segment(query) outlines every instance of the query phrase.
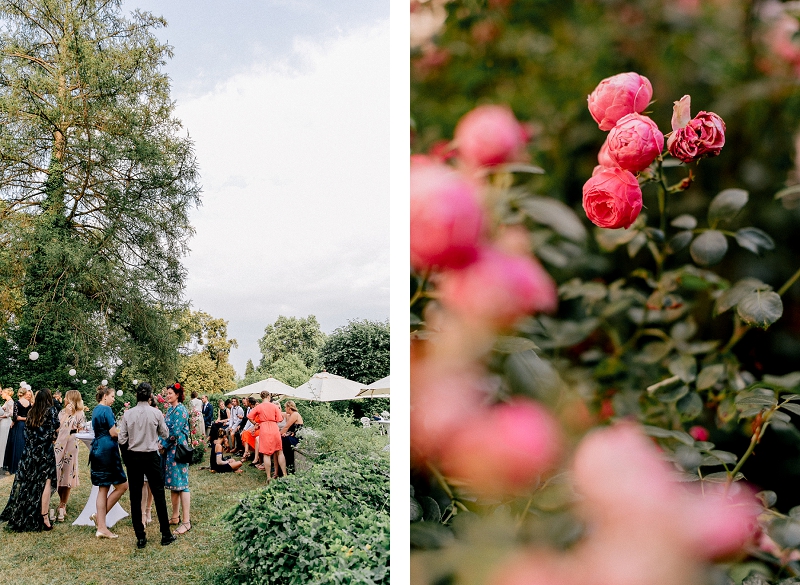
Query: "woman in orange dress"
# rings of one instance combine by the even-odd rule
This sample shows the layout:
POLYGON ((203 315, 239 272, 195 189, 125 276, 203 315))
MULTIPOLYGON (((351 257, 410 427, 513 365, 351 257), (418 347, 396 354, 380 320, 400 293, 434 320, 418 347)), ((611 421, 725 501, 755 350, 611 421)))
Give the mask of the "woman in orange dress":
POLYGON ((267 484, 271 477, 271 454, 278 452, 278 463, 285 476, 286 474, 286 462, 282 450, 282 445, 280 433, 277 423, 284 419, 279 407, 271 402, 271 394, 265 391, 261 391, 262 402, 250 411, 248 418, 256 425, 253 430, 258 432, 259 441, 258 450, 262 457, 267 475, 267 484))

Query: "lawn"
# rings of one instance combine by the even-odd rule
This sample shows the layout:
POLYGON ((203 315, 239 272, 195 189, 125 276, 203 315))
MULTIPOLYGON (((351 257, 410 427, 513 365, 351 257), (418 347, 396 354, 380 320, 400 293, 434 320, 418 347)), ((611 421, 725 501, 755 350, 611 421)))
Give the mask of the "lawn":
MULTIPOLYGON (((70 525, 80 513, 91 491, 88 463, 88 449, 80 443, 81 485, 72 492, 65 523, 55 523, 54 531, 37 533, 14 533, 0 528, 0 583, 53 584, 64 585, 78 582, 85 585, 155 584, 209 583, 216 574, 228 570, 229 547, 232 543, 232 535, 221 516, 236 504, 244 493, 264 485, 266 474, 246 464, 244 474, 214 474, 198 468, 208 462, 190 466, 190 487, 192 495, 192 530, 167 547, 159 546, 160 536, 153 509, 154 523, 148 529, 148 546, 142 550, 137 549, 130 516, 120 521, 111 529, 121 537, 117 540, 96 539, 92 527, 70 525)), ((0 505, 4 508, 14 476, 3 476, 0 480, 0 505)), ((131 510, 127 492, 120 501, 127 512, 131 510)))

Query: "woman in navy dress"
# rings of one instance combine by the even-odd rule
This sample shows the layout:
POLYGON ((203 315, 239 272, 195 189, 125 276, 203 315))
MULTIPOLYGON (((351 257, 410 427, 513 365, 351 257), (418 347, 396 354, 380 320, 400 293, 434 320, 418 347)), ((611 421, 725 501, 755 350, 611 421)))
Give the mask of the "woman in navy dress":
POLYGON ((31 407, 32 391, 26 388, 20 388, 18 396, 18 400, 14 402, 14 407, 12 417, 12 425, 9 432, 4 457, 4 468, 8 473, 12 474, 16 473, 25 444, 25 422, 27 418, 28 412, 31 407))
POLYGON ((95 435, 90 452, 91 476, 91 484, 99 487, 96 504, 97 513, 94 517, 97 529, 95 537, 118 538, 117 534, 112 533, 106 526, 106 513, 111 510, 128 488, 127 478, 123 470, 117 440, 118 432, 113 412, 110 407, 115 398, 114 388, 99 385, 96 396, 98 404, 94 409, 92 415, 92 427, 95 435), (109 487, 114 485, 114 491, 109 493, 109 487))
POLYGON ((166 397, 169 407, 165 415, 165 421, 169 431, 168 439, 160 439, 163 448, 162 459, 162 466, 164 473, 164 486, 171 491, 172 516, 169 524, 179 524, 174 535, 181 535, 191 530, 190 505, 190 495, 188 481, 188 463, 179 463, 174 460, 178 444, 188 445, 189 435, 189 412, 182 403, 185 396, 183 387, 176 383, 166 389, 166 397))

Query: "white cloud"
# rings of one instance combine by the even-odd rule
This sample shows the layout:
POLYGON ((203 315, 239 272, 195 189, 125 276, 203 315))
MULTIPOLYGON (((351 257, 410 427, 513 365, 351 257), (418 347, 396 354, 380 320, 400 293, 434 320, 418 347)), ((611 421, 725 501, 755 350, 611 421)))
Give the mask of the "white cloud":
POLYGON ((230 321, 229 334, 241 343, 231 360, 240 375, 248 358, 256 362, 260 356, 256 342, 265 327, 281 314, 300 316, 315 314, 326 331, 345 324, 348 318, 387 319, 389 312, 389 131, 388 22, 384 21, 322 42, 296 38, 292 54, 280 62, 255 64, 247 74, 235 74, 206 94, 178 102, 177 114, 194 139, 204 187, 203 205, 191 215, 197 233, 190 243, 192 251, 185 264, 189 272, 186 292, 195 307, 230 321))

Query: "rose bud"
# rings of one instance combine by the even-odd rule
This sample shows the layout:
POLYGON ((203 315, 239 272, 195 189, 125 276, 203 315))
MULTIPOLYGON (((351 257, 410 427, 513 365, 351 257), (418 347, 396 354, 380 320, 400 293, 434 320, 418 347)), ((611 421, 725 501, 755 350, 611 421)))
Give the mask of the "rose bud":
POLYGON ((527 140, 527 133, 508 107, 496 105, 483 105, 475 108, 462 117, 455 128, 454 139, 461 160, 470 167, 489 166, 520 159, 524 152, 524 147, 527 140))
POLYGON ((598 124, 601 130, 608 131, 612 129, 620 118, 632 113, 642 113, 651 100, 653 91, 651 84, 647 78, 633 72, 620 74, 604 79, 588 97, 588 108, 593 118, 598 124))
POLYGON ((692 426, 689 431, 689 435, 697 441, 708 441, 710 434, 708 430, 704 427, 700 426, 692 426))
POLYGON ((607 167, 598 171, 586 182, 583 188, 583 207, 589 219, 596 225, 603 228, 613 229, 630 227, 639 215, 642 207, 642 193, 636 177, 629 171, 615 167, 607 167))
POLYGON ((472 262, 476 257, 483 224, 483 212, 478 202, 475 186, 457 173, 442 165, 414 164, 411 169, 410 235, 411 259, 413 266, 419 270, 433 267, 460 268, 472 262))
POLYGON ((648 167, 663 150, 664 142, 664 137, 653 120, 646 116, 634 113, 625 116, 619 120, 609 133, 607 140, 609 158, 613 160, 615 165, 632 172, 638 172, 648 167))
POLYGON ((499 328, 510 326, 520 317, 535 312, 553 312, 557 306, 557 290, 554 281, 537 261, 528 256, 508 254, 492 248, 483 248, 475 262, 462 270, 444 272, 439 286, 440 298, 443 305, 466 320, 486 323, 499 328))
POLYGON ((442 469, 448 476, 468 483, 471 488, 484 494, 497 495, 518 493, 536 484, 540 475, 555 466, 562 449, 562 439, 558 424, 552 415, 538 403, 525 399, 518 398, 509 403, 492 407, 464 420, 459 429, 453 432, 442 452, 442 469), (501 431, 504 440, 497 440, 501 431))

